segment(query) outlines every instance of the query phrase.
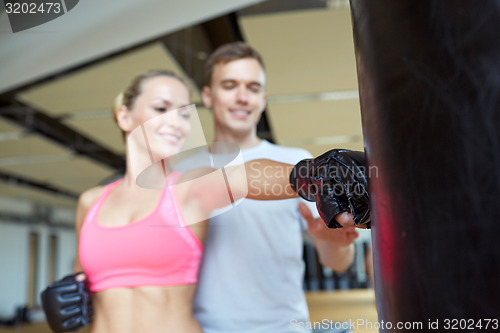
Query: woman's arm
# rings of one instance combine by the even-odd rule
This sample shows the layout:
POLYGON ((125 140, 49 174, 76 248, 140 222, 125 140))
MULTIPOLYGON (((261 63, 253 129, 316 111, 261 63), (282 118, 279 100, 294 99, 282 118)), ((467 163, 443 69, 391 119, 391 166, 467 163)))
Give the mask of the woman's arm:
POLYGON ((175 186, 177 192, 182 199, 183 205, 183 211, 187 214, 187 209, 192 210, 195 206, 202 214, 195 218, 201 220, 207 218, 209 213, 216 209, 230 205, 243 198, 258 200, 276 200, 294 198, 298 197, 289 184, 289 175, 294 165, 287 164, 265 159, 260 159, 247 162, 242 165, 226 167, 221 169, 201 168, 184 173, 175 186))
MULTIPOLYGON (((299 197, 289 184, 289 177, 294 165, 287 164, 266 159, 259 159, 250 161, 244 164, 246 173, 246 178, 248 193, 246 197, 255 200, 279 200, 299 197)), ((238 186, 246 186, 243 183, 238 186)))

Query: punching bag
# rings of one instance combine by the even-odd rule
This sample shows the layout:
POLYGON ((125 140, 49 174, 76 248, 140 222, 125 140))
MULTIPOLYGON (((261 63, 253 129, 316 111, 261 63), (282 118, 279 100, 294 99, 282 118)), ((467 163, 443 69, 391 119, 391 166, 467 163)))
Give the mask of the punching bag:
POLYGON ((351 0, 351 6, 365 147, 371 170, 370 181, 376 298, 379 322, 389 323, 391 327, 381 327, 381 332, 416 331, 498 331, 500 316, 500 0, 351 0))

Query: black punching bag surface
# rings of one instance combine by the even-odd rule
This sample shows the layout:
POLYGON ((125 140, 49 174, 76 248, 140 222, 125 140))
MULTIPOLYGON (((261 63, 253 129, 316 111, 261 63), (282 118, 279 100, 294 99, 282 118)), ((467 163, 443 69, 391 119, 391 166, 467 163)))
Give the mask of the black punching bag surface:
POLYGON ((500 316, 500 0, 351 0, 351 5, 365 146, 371 173, 370 183, 374 250, 375 284, 379 321, 389 322, 393 329, 386 327, 380 331, 445 331, 449 329, 472 332, 498 331, 500 316), (421 322, 421 327, 411 326, 421 322))

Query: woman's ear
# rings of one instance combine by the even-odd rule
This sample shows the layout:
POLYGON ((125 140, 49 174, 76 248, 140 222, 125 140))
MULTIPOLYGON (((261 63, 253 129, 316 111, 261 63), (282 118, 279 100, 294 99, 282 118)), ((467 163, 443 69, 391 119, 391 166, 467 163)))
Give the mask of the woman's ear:
POLYGON ((204 86, 202 90, 202 99, 205 106, 205 107, 210 108, 212 107, 212 103, 211 88, 208 86, 204 86))
POLYGON ((122 105, 117 109, 116 114, 116 121, 119 127, 123 132, 127 133, 131 131, 131 117, 130 112, 126 106, 122 105))

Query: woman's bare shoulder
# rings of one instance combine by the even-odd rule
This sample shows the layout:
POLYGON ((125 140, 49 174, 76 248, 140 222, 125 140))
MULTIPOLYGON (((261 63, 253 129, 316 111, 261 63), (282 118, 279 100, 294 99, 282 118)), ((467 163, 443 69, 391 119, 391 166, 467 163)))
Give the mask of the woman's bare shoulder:
POLYGON ((85 191, 80 194, 78 202, 78 205, 86 210, 88 209, 99 196, 102 192, 104 190, 105 186, 96 186, 85 191))
POLYGON ((84 218, 86 216, 87 212, 96 199, 97 199, 102 192, 105 186, 98 186, 93 188, 92 188, 85 191, 80 194, 77 207, 76 213, 75 226, 78 233, 83 224, 84 218))

